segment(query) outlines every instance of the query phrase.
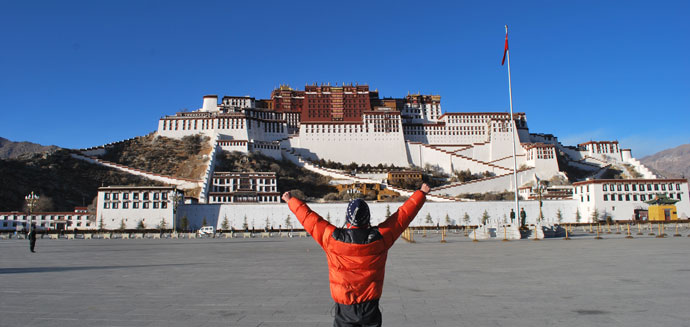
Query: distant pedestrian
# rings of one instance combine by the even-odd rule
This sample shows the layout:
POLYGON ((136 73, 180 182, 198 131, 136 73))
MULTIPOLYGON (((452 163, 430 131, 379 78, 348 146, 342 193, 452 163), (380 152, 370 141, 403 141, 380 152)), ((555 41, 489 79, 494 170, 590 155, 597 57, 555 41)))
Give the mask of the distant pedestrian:
POLYGON ((514 224, 515 222, 515 213, 513 209, 511 209, 510 214, 510 218, 511 224, 514 224))
POLYGON ((28 238, 30 243, 30 250, 33 254, 35 252, 36 236, 36 231, 35 224, 34 226, 32 223, 31 228, 28 234, 28 238))
POLYGON ((525 226, 526 222, 526 211, 525 213, 524 208, 521 208, 520 214, 521 222, 521 226, 525 226))

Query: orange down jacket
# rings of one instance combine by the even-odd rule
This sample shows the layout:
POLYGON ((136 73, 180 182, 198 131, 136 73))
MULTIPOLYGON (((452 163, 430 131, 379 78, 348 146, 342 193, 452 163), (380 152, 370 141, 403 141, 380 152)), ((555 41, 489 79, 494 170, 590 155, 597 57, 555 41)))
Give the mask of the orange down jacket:
POLYGON ((336 303, 349 305, 381 298, 388 249, 393 245, 396 240, 409 225, 425 202, 425 194, 417 190, 398 210, 378 226, 364 229, 348 229, 338 228, 331 224, 309 208, 306 204, 294 197, 288 203, 290 209, 296 216, 305 229, 324 250, 328 259, 330 288, 332 297, 336 303))

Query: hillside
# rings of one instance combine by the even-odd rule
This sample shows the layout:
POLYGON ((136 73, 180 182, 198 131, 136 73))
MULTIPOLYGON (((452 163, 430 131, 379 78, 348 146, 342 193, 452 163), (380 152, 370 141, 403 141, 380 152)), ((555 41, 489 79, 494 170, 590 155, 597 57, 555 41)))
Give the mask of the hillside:
POLYGON ((664 150, 649 156, 645 156, 639 160, 648 167, 663 176, 663 177, 672 178, 690 177, 690 144, 686 144, 673 148, 664 150))
POLYGON ((228 152, 224 151, 218 155, 215 171, 219 172, 226 171, 241 171, 245 172, 266 171, 276 172, 277 178, 278 191, 282 193, 286 191, 293 191, 297 197, 305 199, 300 192, 308 198, 313 200, 322 198, 329 193, 337 192, 336 188, 328 184, 331 178, 320 175, 300 167, 287 160, 278 161, 272 158, 256 153, 245 154, 238 152, 228 152))
POLYGON ((29 142, 14 142, 4 138, 0 137, 0 159, 13 159, 18 158, 24 155, 38 153, 47 152, 51 152, 59 149, 59 147, 53 145, 49 146, 45 146, 29 142))
POLYGON ((0 211, 21 211, 24 203, 24 197, 33 191, 43 198, 43 210, 52 211, 72 211, 75 206, 86 206, 92 203, 96 196, 98 187, 110 185, 161 185, 155 182, 108 168, 91 164, 71 157, 69 150, 60 149, 52 153, 37 154, 16 159, 0 160, 0 211))
POLYGON ((101 156, 102 159, 146 171, 166 175, 191 179, 202 179, 206 169, 211 148, 209 138, 200 135, 186 136, 179 140, 165 137, 159 137, 152 133, 148 135, 117 143, 106 148, 106 153, 101 156))

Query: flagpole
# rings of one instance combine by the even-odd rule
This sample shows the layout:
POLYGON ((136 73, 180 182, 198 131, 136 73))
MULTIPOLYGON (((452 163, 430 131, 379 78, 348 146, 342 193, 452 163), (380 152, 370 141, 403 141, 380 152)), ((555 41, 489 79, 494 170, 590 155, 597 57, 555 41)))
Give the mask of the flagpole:
MULTIPOLYGON (((513 144, 512 147, 514 166, 513 172, 514 182, 515 213, 516 221, 516 225, 520 226, 520 220, 521 222, 519 207, 518 182, 517 175, 517 166, 516 151, 515 136, 517 132, 515 121, 515 118, 513 114, 513 110, 512 87, 511 82, 510 61, 509 50, 510 49, 506 48, 506 56, 508 69, 509 85, 510 111, 510 118, 512 125, 512 140, 513 144)), ((506 43, 507 41, 508 31, 508 27, 509 26, 505 25, 506 35, 506 43)))

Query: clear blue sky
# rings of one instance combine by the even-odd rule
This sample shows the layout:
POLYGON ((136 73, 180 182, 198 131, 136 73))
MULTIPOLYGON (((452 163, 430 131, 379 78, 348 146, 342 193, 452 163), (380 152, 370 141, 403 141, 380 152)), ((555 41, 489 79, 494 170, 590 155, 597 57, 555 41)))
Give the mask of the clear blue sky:
POLYGON ((511 63, 515 111, 526 112, 531 133, 553 133, 567 145, 592 140, 618 140, 637 157, 690 142, 688 123, 690 104, 690 1, 361 1, 213 1, 27 1, 0 2, 0 111, 0 136, 16 141, 27 141, 73 148, 94 146, 155 131, 159 117, 184 109, 199 109, 203 94, 242 95, 267 98, 274 87, 284 83, 299 88, 311 82, 360 82, 379 89, 382 96, 403 97, 407 91, 440 94, 445 112, 508 111, 507 69, 501 66, 505 23, 510 27, 511 63))

